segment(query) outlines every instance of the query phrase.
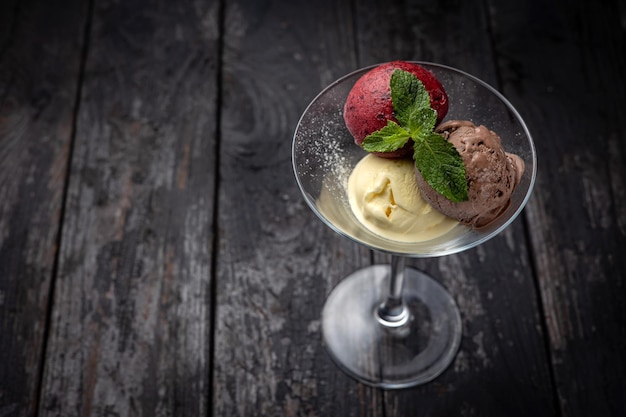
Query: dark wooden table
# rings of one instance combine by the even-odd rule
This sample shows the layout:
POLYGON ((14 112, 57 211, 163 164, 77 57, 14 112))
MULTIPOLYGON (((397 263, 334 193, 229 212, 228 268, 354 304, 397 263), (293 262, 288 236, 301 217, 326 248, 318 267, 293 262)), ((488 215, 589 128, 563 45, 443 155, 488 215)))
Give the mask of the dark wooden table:
POLYGON ((211 1, 5 0, 0 3, 0 416, 626 416, 626 24, 626 5, 620 0, 441 1, 231 0, 211 1), (482 246, 457 255, 409 262, 437 277, 453 294, 462 312, 464 337, 454 364, 434 382, 412 389, 385 391, 361 385, 340 371, 325 352, 320 333, 320 312, 328 292, 348 273, 361 266, 387 260, 332 233, 304 204, 291 172, 291 139, 297 120, 309 101, 331 81, 360 67, 393 59, 426 60, 454 66, 480 77, 503 92, 525 117, 536 143, 540 168, 535 191, 522 216, 505 232, 482 246))

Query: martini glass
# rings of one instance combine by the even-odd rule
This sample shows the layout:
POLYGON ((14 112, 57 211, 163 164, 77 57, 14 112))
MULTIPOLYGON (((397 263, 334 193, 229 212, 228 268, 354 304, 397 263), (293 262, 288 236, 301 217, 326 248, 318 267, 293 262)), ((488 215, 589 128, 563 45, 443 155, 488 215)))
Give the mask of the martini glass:
POLYGON ((516 219, 529 199, 536 177, 536 154, 530 133, 518 112, 498 91, 475 77, 457 69, 432 63, 416 62, 434 73, 446 90, 449 100, 449 109, 446 119, 468 120, 486 126, 500 135, 505 151, 518 155, 526 163, 523 175, 512 196, 510 205, 502 215, 484 228, 474 229, 459 224, 442 236, 427 241, 411 243, 389 240, 366 229, 353 214, 348 201, 347 190, 348 178, 354 167, 366 154, 353 140, 343 121, 343 107, 349 92, 356 81, 373 67, 363 68, 342 77, 323 90, 307 107, 298 123, 293 139, 292 160, 296 179, 306 202, 323 223, 339 234, 357 243, 390 256, 389 265, 374 265, 355 271, 345 278, 332 290, 325 303, 322 314, 322 333, 327 350, 338 366, 359 381, 372 386, 388 389, 410 387, 433 380, 449 366, 458 351, 462 333, 461 316, 453 298, 443 286, 430 276, 416 269, 405 267, 405 259, 446 256, 472 248, 495 236, 516 219))

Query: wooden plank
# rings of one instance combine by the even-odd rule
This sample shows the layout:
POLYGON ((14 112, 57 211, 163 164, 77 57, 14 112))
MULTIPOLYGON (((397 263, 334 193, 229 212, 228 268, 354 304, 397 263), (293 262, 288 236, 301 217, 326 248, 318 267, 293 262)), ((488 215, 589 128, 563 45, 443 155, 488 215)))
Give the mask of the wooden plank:
POLYGON ((95 1, 87 58, 62 236, 59 266, 40 410, 42 415, 74 415, 203 416, 208 414, 210 381, 211 294, 213 215, 215 189, 219 3, 151 2, 138 0, 129 2, 95 1))
POLYGON ((227 1, 225 17, 224 97, 222 120, 219 209, 220 238, 217 278, 217 297, 214 416, 381 415, 382 393, 356 384, 333 364, 322 345, 320 323, 321 310, 327 294, 340 279, 357 268, 370 262, 369 253, 335 234, 322 224, 305 204, 293 176, 291 165, 291 142, 296 123, 307 105, 321 89, 340 76, 355 69, 351 10, 348 2, 294 0, 288 1, 227 1))
MULTIPOLYGON (((538 297, 522 219, 518 219, 503 233, 485 244, 460 254, 429 260, 411 261, 412 265, 425 270, 447 287, 456 299, 463 318, 463 339, 459 353, 451 368, 433 382, 417 388, 387 393, 385 399, 385 416, 419 415, 496 415, 519 416, 555 414, 548 361, 545 352, 538 297)), ((433 61, 462 69, 497 87, 497 70, 492 45, 488 10, 470 2, 443 2, 414 1, 396 5, 361 0, 358 4, 358 43, 361 65, 397 59, 433 61)), ((386 258, 377 256, 376 261, 385 262, 386 258)))
POLYGON ((32 1, 3 1, 0 5, 0 354, 0 416, 32 416, 36 414, 38 388, 41 375, 41 356, 44 348, 52 279, 57 251, 58 236, 73 124, 73 110, 79 76, 80 54, 87 8, 79 1, 44 2, 32 1))
POLYGON ((496 45, 507 93, 527 116, 537 144, 540 164, 536 191, 528 209, 532 238, 547 325, 560 406, 564 416, 626 416, 626 403, 622 400, 626 387, 626 315, 623 307, 626 261, 622 253, 626 243, 626 213, 624 193, 626 147, 625 136, 626 83, 623 76, 626 71, 623 1, 592 2, 552 0, 521 2, 493 1, 496 45))

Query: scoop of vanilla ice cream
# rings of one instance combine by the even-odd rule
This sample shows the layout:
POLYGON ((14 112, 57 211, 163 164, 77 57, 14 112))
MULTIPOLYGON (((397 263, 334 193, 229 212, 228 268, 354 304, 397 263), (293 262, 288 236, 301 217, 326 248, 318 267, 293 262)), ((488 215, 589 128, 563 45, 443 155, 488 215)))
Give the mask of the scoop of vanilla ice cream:
POLYGON ((363 158, 355 167, 348 180, 348 195, 351 208, 358 220, 371 231, 387 239, 404 242, 419 242, 433 239, 444 234, 457 225, 457 221, 442 214, 432 208, 422 197, 417 187, 417 183, 414 171, 414 163, 410 160, 381 158, 370 154, 363 158))

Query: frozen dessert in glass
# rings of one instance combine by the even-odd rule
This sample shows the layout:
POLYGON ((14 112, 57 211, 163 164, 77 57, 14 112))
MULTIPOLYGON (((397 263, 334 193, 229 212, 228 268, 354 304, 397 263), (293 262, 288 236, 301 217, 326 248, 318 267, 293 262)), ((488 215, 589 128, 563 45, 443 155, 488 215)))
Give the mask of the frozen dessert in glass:
POLYGON ((371 231, 389 239, 405 242, 417 242, 435 238, 452 229, 457 221, 474 229, 486 226, 504 212, 510 204, 512 192, 519 182, 524 168, 523 161, 518 156, 504 152, 499 135, 482 125, 476 125, 470 120, 443 121, 448 111, 448 97, 444 87, 431 72, 415 63, 393 61, 376 67, 364 74, 354 85, 347 97, 343 114, 344 120, 357 145, 370 152, 355 168, 348 183, 348 192, 351 208, 358 220, 371 231))
POLYGON ((371 265, 353 271, 334 287, 323 306, 321 328, 326 348, 339 367, 361 382, 386 389, 410 387, 433 380, 451 364, 461 343, 462 327, 461 316, 453 297, 437 280, 414 268, 404 266, 407 258, 424 258, 445 256, 475 247, 494 237, 514 221, 529 199, 536 175, 536 154, 530 133, 517 111, 499 92, 475 77, 456 69, 432 63, 415 62, 402 64, 409 71, 395 68, 395 63, 360 69, 337 80, 319 93, 302 114, 294 133, 292 155, 294 174, 305 201, 322 222, 337 233, 364 247, 390 255, 390 263, 371 265), (526 165, 505 211, 486 226, 477 228, 458 224, 441 236, 418 242, 409 242, 383 237, 355 215, 355 209, 375 219, 369 222, 384 222, 387 217, 395 219, 387 229, 400 225, 394 232, 401 233, 420 221, 421 213, 414 211, 421 195, 417 185, 416 168, 433 190, 454 202, 469 201, 472 191, 466 175, 466 167, 461 152, 436 128, 447 120, 466 120, 499 133, 505 150, 519 155, 526 165), (436 84, 420 78, 426 69, 446 89, 438 95, 428 90, 436 84), (447 110, 441 118, 433 103, 433 97, 446 98, 447 110), (352 87, 369 72, 368 80, 378 80, 375 88, 361 81, 357 90, 352 87), (360 203, 350 205, 349 188, 359 189, 356 196, 360 203), (379 169, 372 169, 369 161, 386 161, 379 169), (363 183, 349 186, 351 176, 363 183), (408 153, 401 158, 395 152, 401 150, 408 153), (359 118, 369 113, 369 123, 359 118), (404 192, 412 188, 412 198, 404 192))

